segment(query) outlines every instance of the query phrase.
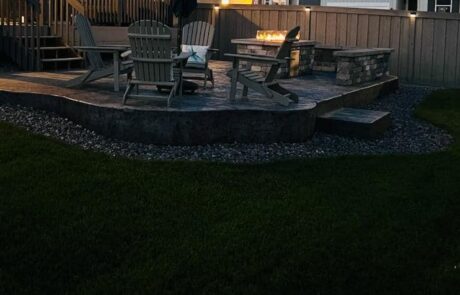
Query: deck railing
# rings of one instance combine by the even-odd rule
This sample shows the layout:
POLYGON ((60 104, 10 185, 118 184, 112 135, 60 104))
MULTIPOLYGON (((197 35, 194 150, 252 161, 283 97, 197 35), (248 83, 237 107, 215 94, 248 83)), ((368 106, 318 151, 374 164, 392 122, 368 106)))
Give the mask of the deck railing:
POLYGON ((87 16, 93 25, 114 26, 126 25, 141 19, 155 19, 171 26, 173 20, 170 5, 170 0, 0 0, 0 51, 7 55, 23 69, 32 70, 40 70, 41 66, 41 59, 40 59, 42 39, 49 37, 60 37, 62 45, 74 46, 79 44, 79 39, 73 23, 73 15, 80 14, 87 16))
POLYGON ((153 19, 161 21, 167 24, 172 24, 172 18, 169 0, 80 0, 85 8, 86 14, 89 18, 92 24, 99 25, 127 25, 137 20, 144 19, 153 19))
POLYGON ((85 9, 80 0, 40 0, 40 25, 48 29, 51 35, 61 37, 64 44, 71 46, 79 44, 78 38, 73 25, 73 16, 77 14, 85 14, 85 9))
POLYGON ((11 58, 24 69, 35 70, 40 70, 40 49, 42 30, 39 24, 40 12, 40 6, 38 0, 0 0, 0 50, 11 58))

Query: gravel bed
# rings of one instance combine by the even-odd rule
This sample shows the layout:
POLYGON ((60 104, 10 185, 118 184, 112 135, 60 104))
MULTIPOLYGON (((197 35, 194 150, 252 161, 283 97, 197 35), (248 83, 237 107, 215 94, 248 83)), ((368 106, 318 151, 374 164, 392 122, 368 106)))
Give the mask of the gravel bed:
POLYGON ((239 163, 262 162, 283 159, 325 157, 345 155, 417 154, 429 153, 445 149, 454 140, 448 133, 426 122, 413 118, 414 109, 434 88, 402 86, 399 93, 386 96, 365 108, 392 112, 393 127, 381 138, 374 140, 367 140, 317 133, 307 143, 281 144, 220 144, 200 146, 162 146, 133 143, 106 138, 57 115, 18 106, 0 105, 0 120, 20 126, 34 133, 58 139, 66 143, 79 146, 86 150, 92 150, 102 152, 115 157, 119 156, 152 160, 203 160, 239 163))

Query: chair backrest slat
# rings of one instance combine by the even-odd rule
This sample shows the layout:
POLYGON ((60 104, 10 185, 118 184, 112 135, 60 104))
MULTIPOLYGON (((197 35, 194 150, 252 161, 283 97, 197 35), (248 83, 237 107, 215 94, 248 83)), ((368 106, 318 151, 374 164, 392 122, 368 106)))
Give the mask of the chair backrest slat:
MULTIPOLYGON (((91 25, 88 19, 84 16, 80 14, 76 14, 74 18, 74 22, 76 26, 77 30, 79 34, 82 46, 97 46, 91 30, 91 25)), ((96 52, 88 52, 86 55, 92 69, 100 69, 104 67, 104 64, 100 53, 96 52)))
POLYGON ((128 35, 132 51, 132 56, 137 80, 151 82, 171 82, 173 78, 172 75, 172 52, 171 47, 172 37, 170 28, 162 23, 152 20, 143 20, 133 23, 128 29, 128 35))
MULTIPOLYGON (((296 39, 300 30, 300 26, 298 26, 292 29, 286 34, 285 39, 281 45, 276 56, 277 59, 283 60, 290 57, 291 55, 292 44, 296 39)), ((279 63, 271 66, 271 68, 269 72, 266 77, 266 82, 272 82, 275 78, 277 74, 280 67, 279 63)))
POLYGON ((188 24, 183 27, 182 34, 182 44, 187 45, 192 45, 207 46, 211 47, 214 39, 214 34, 215 30, 214 26, 206 22, 200 21, 196 21, 188 24))

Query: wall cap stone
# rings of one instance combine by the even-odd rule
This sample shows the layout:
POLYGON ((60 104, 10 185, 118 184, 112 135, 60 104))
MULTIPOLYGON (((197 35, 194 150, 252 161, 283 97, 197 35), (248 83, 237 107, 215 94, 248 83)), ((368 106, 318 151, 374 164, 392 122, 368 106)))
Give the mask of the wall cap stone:
POLYGON ((395 50, 392 48, 370 48, 368 49, 356 49, 346 50, 334 52, 334 56, 339 57, 357 57, 370 56, 382 54, 389 54, 393 52, 395 50))
POLYGON ((317 49, 335 50, 347 50, 351 49, 351 48, 343 46, 326 45, 322 44, 318 44, 314 47, 317 49))

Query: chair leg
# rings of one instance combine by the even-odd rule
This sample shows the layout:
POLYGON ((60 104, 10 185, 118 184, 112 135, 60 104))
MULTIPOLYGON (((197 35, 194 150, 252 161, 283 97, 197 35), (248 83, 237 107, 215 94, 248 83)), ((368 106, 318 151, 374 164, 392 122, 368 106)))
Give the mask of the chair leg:
POLYGON ((211 82, 212 86, 212 88, 214 88, 214 84, 215 86, 214 81, 213 71, 212 69, 208 69, 209 71, 208 76, 211 82))
POLYGON ((234 101, 236 98, 237 81, 238 77, 238 69, 234 69, 232 74, 231 81, 231 87, 229 95, 229 99, 232 101, 234 101))
POLYGON ((127 87, 124 95, 123 98, 122 104, 125 105, 126 103, 126 101, 130 93, 135 85, 130 83, 129 83, 127 87))
POLYGON ((84 74, 67 82, 66 83, 66 87, 80 87, 84 84, 86 83, 86 82, 94 72, 94 70, 90 69, 92 70, 89 70, 84 74))
POLYGON ((268 88, 267 89, 269 90, 271 97, 269 97, 278 103, 284 106, 288 106, 290 103, 290 102, 289 98, 286 97, 279 93, 272 90, 268 88))
POLYGON ((274 84, 274 85, 269 86, 270 89, 283 95, 289 95, 289 99, 297 103, 299 100, 299 96, 291 91, 290 91, 278 84, 274 84))
POLYGON ((182 76, 181 74, 179 85, 179 98, 182 99, 183 91, 183 81, 184 81, 182 76))
POLYGON ((175 96, 176 92, 177 91, 179 87, 179 83, 175 83, 173 87, 172 88, 167 100, 167 107, 169 108, 171 105, 171 101, 174 96, 175 96))
POLYGON ((244 85, 243 90, 242 96, 242 100, 246 101, 248 99, 247 94, 248 96, 248 86, 244 85))
POLYGON ((207 69, 204 74, 204 85, 203 85, 206 90, 207 86, 208 74, 207 69))

